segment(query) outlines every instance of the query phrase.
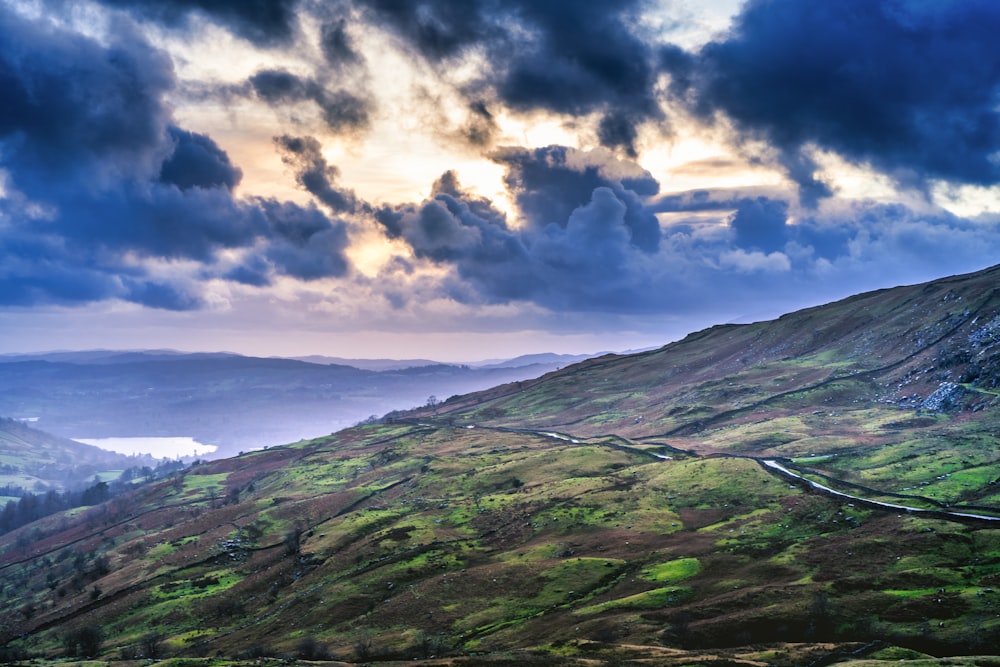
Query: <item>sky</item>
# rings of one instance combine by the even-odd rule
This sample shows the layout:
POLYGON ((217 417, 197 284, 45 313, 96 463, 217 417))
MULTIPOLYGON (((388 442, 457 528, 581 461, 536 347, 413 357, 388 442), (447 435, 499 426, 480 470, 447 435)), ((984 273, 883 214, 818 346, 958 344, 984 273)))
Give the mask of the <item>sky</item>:
POLYGON ((713 324, 761 320, 865 291, 969 272, 1000 263, 1000 8, 994 0, 340 0, 0 0, 0 353, 96 348, 228 351, 264 356, 328 355, 469 361, 538 352, 586 353, 652 348, 713 324))

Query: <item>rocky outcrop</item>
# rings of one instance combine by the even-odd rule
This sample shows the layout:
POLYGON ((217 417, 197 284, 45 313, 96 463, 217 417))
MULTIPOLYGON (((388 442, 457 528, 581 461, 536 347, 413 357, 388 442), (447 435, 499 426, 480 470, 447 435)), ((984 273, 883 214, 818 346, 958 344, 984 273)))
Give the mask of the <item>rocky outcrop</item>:
POLYGON ((920 407, 925 410, 936 412, 942 412, 961 407, 960 401, 967 391, 960 385, 952 382, 943 382, 939 388, 922 401, 920 407))

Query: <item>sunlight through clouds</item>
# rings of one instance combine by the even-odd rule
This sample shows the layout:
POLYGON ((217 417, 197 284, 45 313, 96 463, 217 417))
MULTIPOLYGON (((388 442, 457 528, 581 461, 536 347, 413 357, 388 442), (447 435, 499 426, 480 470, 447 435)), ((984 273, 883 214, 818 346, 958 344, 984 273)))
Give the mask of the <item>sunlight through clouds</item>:
POLYGON ((304 352, 337 353, 333 346, 391 339, 418 357, 428 336, 521 332, 543 347, 555 340, 622 350, 659 336, 664 342, 712 321, 738 320, 746 310, 773 315, 865 290, 978 269, 998 261, 1000 201, 1000 129, 992 29, 1000 26, 1000 10, 981 2, 891 12, 888 3, 853 0, 836 6, 792 0, 765 3, 609 0, 485 3, 432 0, 419 7, 376 0, 155 3, 149 0, 102 0, 70 4, 38 0, 0 5, 0 61, 10 102, 0 113, 0 247, 9 258, 0 271, 0 312, 13 328, 4 343, 14 351, 59 344, 54 334, 37 338, 38 323, 60 319, 81 345, 98 344, 107 316, 121 324, 116 338, 146 340, 151 328, 166 327, 183 348, 198 349, 216 332, 252 328, 238 337, 245 350, 300 339, 304 352))

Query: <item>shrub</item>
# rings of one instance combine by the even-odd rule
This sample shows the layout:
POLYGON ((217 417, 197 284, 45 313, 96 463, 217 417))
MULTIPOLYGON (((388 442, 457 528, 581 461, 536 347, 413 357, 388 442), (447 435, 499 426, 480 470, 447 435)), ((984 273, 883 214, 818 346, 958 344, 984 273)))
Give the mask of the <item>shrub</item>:
POLYGON ((100 653, 104 638, 103 630, 99 626, 87 625, 68 632, 63 639, 67 657, 96 658, 100 653))
POLYGON ((297 645, 295 654, 298 659, 311 661, 330 660, 330 655, 327 647, 319 643, 313 637, 305 637, 297 645))

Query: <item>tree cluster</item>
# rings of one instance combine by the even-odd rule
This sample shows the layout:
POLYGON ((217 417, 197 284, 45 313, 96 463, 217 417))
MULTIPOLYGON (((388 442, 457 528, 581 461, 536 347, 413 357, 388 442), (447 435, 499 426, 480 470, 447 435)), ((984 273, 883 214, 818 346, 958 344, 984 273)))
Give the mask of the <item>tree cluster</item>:
POLYGON ((0 536, 44 517, 73 508, 96 505, 135 488, 137 479, 140 483, 156 480, 184 466, 176 462, 165 462, 154 469, 147 466, 140 468, 130 468, 124 471, 118 479, 110 483, 103 481, 96 477, 91 485, 81 490, 62 491, 51 490, 38 494, 29 492, 20 487, 10 485, 0 489, 0 494, 20 498, 8 501, 0 512, 0 536))

